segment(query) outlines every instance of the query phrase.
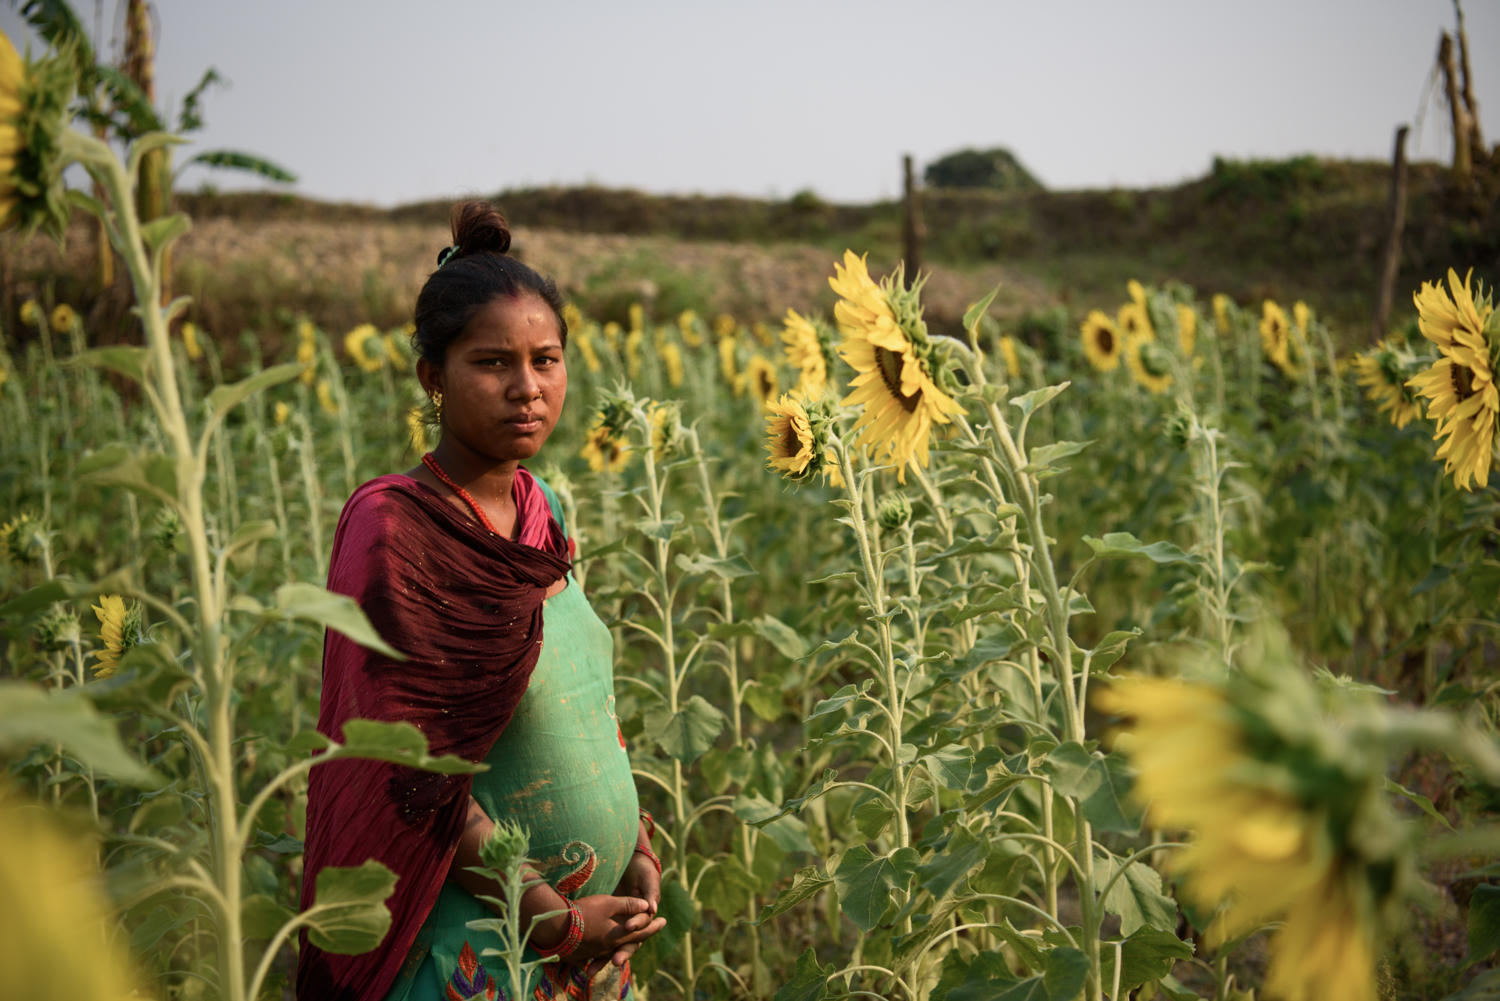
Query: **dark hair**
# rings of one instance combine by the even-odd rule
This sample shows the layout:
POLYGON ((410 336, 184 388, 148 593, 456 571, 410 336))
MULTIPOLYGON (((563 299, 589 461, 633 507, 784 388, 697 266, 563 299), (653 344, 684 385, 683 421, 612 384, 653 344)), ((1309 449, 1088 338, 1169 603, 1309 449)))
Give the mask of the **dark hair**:
POLYGON ((439 268, 428 277, 416 301, 412 342, 415 354, 433 364, 442 365, 448 346, 460 336, 475 314, 490 302, 503 297, 535 296, 549 306, 557 319, 563 347, 567 344, 568 327, 563 315, 563 299, 553 279, 544 277, 507 253, 511 244, 510 229, 503 215, 490 204, 480 201, 467 201, 455 205, 450 216, 455 250, 444 249, 439 255, 439 268))

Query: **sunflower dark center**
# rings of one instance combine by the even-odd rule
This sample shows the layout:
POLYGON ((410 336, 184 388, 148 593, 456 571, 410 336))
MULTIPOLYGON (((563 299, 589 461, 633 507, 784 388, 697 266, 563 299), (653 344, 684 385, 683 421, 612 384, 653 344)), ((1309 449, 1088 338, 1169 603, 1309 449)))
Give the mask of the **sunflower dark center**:
POLYGON ((795 457, 800 451, 802 447, 802 443, 793 424, 789 420, 783 438, 783 446, 787 457, 795 457))
POLYGON ((1107 329, 1100 329, 1097 336, 1097 341, 1099 349, 1103 354, 1108 355, 1113 353, 1115 339, 1113 333, 1107 329))
POLYGON ((908 396, 901 391, 901 375, 903 364, 903 357, 883 347, 875 346, 874 351, 878 370, 884 383, 891 394, 908 413, 914 412, 921 398, 921 392, 908 396))
POLYGON ((1450 376, 1453 389, 1458 403, 1462 403, 1474 395, 1473 380, 1474 374, 1471 369, 1455 362, 1450 365, 1450 376))

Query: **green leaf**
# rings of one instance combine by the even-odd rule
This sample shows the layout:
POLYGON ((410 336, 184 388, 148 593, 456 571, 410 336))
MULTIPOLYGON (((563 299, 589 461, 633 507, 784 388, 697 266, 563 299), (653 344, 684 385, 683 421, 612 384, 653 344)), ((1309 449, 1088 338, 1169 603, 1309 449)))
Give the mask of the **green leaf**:
POLYGON ((807 645, 801 636, 779 619, 768 615, 755 618, 751 623, 757 634, 770 643, 784 656, 792 660, 798 660, 807 655, 807 645))
POLYGON ((1102 673, 1124 656, 1130 640, 1142 634, 1138 627, 1128 631, 1112 631, 1100 640, 1093 649, 1090 664, 1091 673, 1102 673))
POLYGON ((1404 796, 1416 805, 1429 817, 1440 822, 1451 831, 1455 830, 1450 822, 1438 811, 1430 798, 1411 791, 1388 777, 1385 780, 1385 791, 1404 796))
POLYGON ((192 920, 195 914, 194 908, 185 908, 175 914, 164 906, 157 906, 131 934, 130 941, 130 951, 133 956, 149 955, 156 947, 165 935, 192 920))
POLYGON ((946 789, 966 791, 972 775, 974 763, 974 750, 966 746, 953 746, 938 750, 922 758, 934 780, 946 789))
POLYGON ((1470 902, 1468 917, 1468 954, 1461 963, 1461 968, 1466 968, 1478 962, 1483 962, 1500 949, 1500 886, 1488 884, 1477 885, 1470 902))
POLYGON ((390 723, 363 719, 347 720, 343 727, 343 744, 331 746, 320 762, 342 759, 360 759, 385 761, 424 771, 449 775, 472 774, 488 770, 488 764, 470 762, 456 755, 429 756, 426 736, 412 724, 405 722, 390 723))
POLYGON ((791 980, 776 991, 773 1001, 822 1001, 829 996, 827 985, 828 980, 834 973, 836 968, 831 964, 826 969, 819 966, 814 949, 810 947, 797 959, 791 980))
MULTIPOLYGON (((1120 996, 1125 997, 1138 986, 1169 976, 1176 961, 1192 959, 1195 950, 1191 943, 1180 940, 1172 931, 1147 926, 1139 929, 1128 937, 1120 948, 1121 960, 1120 996)), ((1100 942, 1101 978, 1104 989, 1107 993, 1113 986, 1116 948, 1111 942, 1100 942)))
POLYGON ((963 326, 966 331, 973 331, 981 319, 986 313, 1001 289, 999 284, 993 290, 967 310, 963 318, 963 326))
POLYGON ((110 446, 81 461, 76 472, 79 479, 101 484, 122 486, 175 507, 179 504, 175 461, 167 456, 150 452, 132 453, 122 446, 110 446))
POLYGON ((695 915, 693 901, 687 890, 677 881, 663 883, 657 914, 666 919, 665 927, 643 943, 631 959, 632 974, 640 984, 646 982, 677 949, 683 936, 692 929, 695 915))
POLYGON ((241 907, 242 931, 246 938, 258 940, 267 940, 275 936, 282 926, 296 917, 295 911, 276 902, 272 897, 262 894, 251 894, 244 899, 241 907))
POLYGON ((1072 1001, 1082 993, 1090 970, 1089 961, 1081 950, 1068 946, 1053 947, 1046 955, 1043 981, 1049 1001, 1072 1001))
POLYGON ((276 590, 276 606, 267 612, 268 616, 281 619, 307 621, 339 632, 352 641, 396 661, 406 661, 406 656, 390 646, 379 636, 358 604, 350 597, 333 593, 311 583, 289 583, 276 590))
POLYGON ((977 838, 964 827, 958 826, 943 850, 924 863, 917 872, 917 886, 926 890, 937 900, 941 899, 985 860, 989 852, 989 845, 985 840, 977 838))
POLYGON ((645 713, 646 733, 667 753, 685 765, 690 764, 711 747, 727 721, 724 714, 699 695, 694 695, 675 715, 666 704, 658 703, 645 713))
MULTIPOLYGON (((1161 876, 1153 869, 1138 861, 1130 864, 1102 902, 1106 911, 1121 916, 1121 934, 1128 937, 1145 926, 1170 932, 1177 927, 1177 906, 1175 900, 1162 892, 1161 876)), ((1118 870, 1120 859, 1100 857, 1095 860, 1095 891, 1101 891, 1118 870)))
MULTIPOLYGON (((950 989, 940 1001, 991 1001, 1019 983, 1019 979, 1012 973, 1002 953, 991 951, 982 951, 975 955, 960 981, 950 989)), ((949 955, 958 956, 960 950, 955 950, 949 955)), ((937 998, 938 992, 935 988, 932 997, 937 998)))
POLYGON ((811 853, 815 850, 808 838, 806 824, 800 818, 788 815, 780 816, 782 810, 757 792, 736 797, 732 804, 733 811, 742 821, 753 826, 763 823, 759 828, 785 851, 798 851, 811 853))
POLYGON ((675 534, 682 520, 682 513, 674 512, 662 521, 655 521, 648 519, 639 519, 636 528, 648 537, 664 542, 670 542, 675 534))
POLYGON ((234 384, 218 386, 208 395, 207 400, 212 412, 202 434, 204 441, 218 423, 222 421, 233 408, 255 393, 273 386, 294 380, 308 367, 300 363, 289 363, 270 367, 234 384))
POLYGON ((1021 409, 1024 417, 1028 417, 1035 411, 1053 400, 1070 386, 1071 382, 1065 382, 1060 384, 1041 388, 1010 400, 1011 405, 1021 409))
POLYGON ((706 868, 698 882, 698 899, 705 908, 713 911, 727 923, 733 922, 744 914, 750 902, 751 896, 761 890, 760 881, 754 874, 747 870, 737 856, 729 855, 718 860, 706 868))
POLYGON ((1197 564, 1203 562, 1201 557, 1188 554, 1174 544, 1165 541, 1144 545, 1130 533, 1108 533, 1101 540, 1085 535, 1082 540, 1092 548, 1095 559, 1146 557, 1159 564, 1182 562, 1197 564))
POLYGON ((301 854, 304 850, 304 842, 286 833, 274 834, 257 828, 256 838, 252 845, 255 849, 268 851, 278 854, 301 854))
POLYGON ((215 150, 202 153, 194 157, 183 165, 200 164, 217 168, 239 170, 255 174, 280 183, 296 183, 297 176, 271 161, 251 154, 228 150, 215 150))
POLYGON ((39 744, 60 746, 65 754, 102 775, 141 787, 159 787, 163 778, 143 763, 122 744, 114 720, 100 714, 92 703, 74 689, 57 695, 30 683, 0 680, 0 758, 17 758, 39 744))
POLYGON ((873 685, 873 680, 867 679, 858 688, 853 684, 846 685, 839 689, 831 698, 818 701, 815 705, 812 713, 806 718, 805 722, 830 713, 838 711, 850 703, 863 696, 873 685))
MULTIPOLYGON (((146 371, 150 364, 151 356, 150 350, 143 347, 121 346, 112 346, 92 349, 78 354, 67 363, 72 365, 101 367, 125 376, 140 384, 146 382, 146 371)), ((124 450, 123 446, 116 445, 108 447, 124 450)))
POLYGON ((1469 985, 1460 991, 1447 996, 1443 1001, 1500 1001, 1500 970, 1491 970, 1479 974, 1469 985))
POLYGON ((902 847, 887 856, 877 857, 864 845, 856 845, 848 850, 840 859, 834 878, 838 890, 841 909, 866 934, 875 928, 890 904, 892 887, 904 889, 920 864, 920 855, 912 848, 902 847))
POLYGON ((763 908, 755 924, 759 925, 781 914, 833 884, 833 879, 820 873, 816 866, 809 866, 799 870, 794 874, 791 885, 777 893, 775 902, 763 908))
POLYGON ((1079 800, 1084 817, 1098 830, 1134 835, 1140 830, 1141 810, 1128 800, 1131 783, 1128 766, 1122 756, 1115 754, 1097 757, 1074 740, 1051 750, 1039 769, 1051 778, 1056 792, 1079 800))
POLYGON ((140 224, 140 235, 143 242, 153 253, 158 253, 165 247, 189 231, 191 227, 191 219, 184 213, 171 213, 140 224))
POLYGON ((1028 463, 1022 471, 1035 472, 1051 468, 1055 462, 1080 453, 1094 442, 1092 440, 1083 442, 1071 441, 1062 441, 1029 449, 1028 463))
POLYGON ((324 867, 317 875, 313 905, 300 916, 308 929, 310 942, 324 951, 342 955, 356 955, 371 951, 381 945, 393 919, 384 902, 394 891, 397 875, 381 863, 371 860, 358 867, 324 867))
POLYGON ((183 818, 186 811, 183 797, 169 792, 149 797, 134 812, 127 828, 133 834, 144 831, 155 831, 162 828, 176 826, 183 818))
POLYGON ((743 694, 743 702, 749 706, 758 718, 768 722, 773 722, 781 717, 784 708, 782 691, 778 688, 756 681, 747 686, 743 694))
POLYGON ((896 813, 889 803, 883 797, 875 797, 858 806, 853 812, 853 819, 857 830, 870 841, 879 838, 896 813))
POLYGON ((751 566, 742 554, 736 554, 722 560, 702 555, 690 557, 684 554, 678 554, 675 560, 676 565, 686 573, 693 574, 713 574, 724 580, 729 580, 741 577, 758 575, 758 571, 751 566))

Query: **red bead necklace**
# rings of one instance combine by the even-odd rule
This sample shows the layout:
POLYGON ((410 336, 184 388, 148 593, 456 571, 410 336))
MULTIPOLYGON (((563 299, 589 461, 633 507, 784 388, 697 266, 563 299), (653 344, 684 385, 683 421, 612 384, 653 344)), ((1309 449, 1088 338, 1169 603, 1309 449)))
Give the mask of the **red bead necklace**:
POLYGON ((435 476, 468 505, 478 519, 488 531, 496 535, 500 534, 495 528, 483 510, 469 493, 450 478, 438 463, 431 452, 423 456, 423 462, 435 476))

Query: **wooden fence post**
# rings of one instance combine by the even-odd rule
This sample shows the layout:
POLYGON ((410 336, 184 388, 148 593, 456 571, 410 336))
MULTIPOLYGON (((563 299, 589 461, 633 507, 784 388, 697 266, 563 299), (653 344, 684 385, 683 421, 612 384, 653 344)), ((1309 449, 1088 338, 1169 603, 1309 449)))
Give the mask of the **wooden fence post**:
POLYGON ((1407 188, 1406 142, 1409 128, 1403 124, 1396 131, 1392 168, 1389 207, 1390 227, 1372 325, 1372 339, 1377 341, 1386 336, 1388 323, 1393 303, 1394 287, 1398 277, 1401 257, 1401 242, 1404 228, 1407 188))
POLYGON ((1456 180, 1468 180, 1472 170, 1471 133, 1465 108, 1460 97, 1458 75, 1455 63, 1453 37, 1444 31, 1441 38, 1438 59, 1444 78, 1446 97, 1450 108, 1454 148, 1452 171, 1456 180))
POLYGON ((1461 91, 1468 117, 1471 136, 1472 152, 1483 154, 1485 147, 1479 115, 1478 103, 1473 91, 1466 29, 1461 2, 1455 0, 1457 23, 1457 37, 1462 84, 1461 91))
POLYGON ((905 286, 909 288, 916 279, 921 257, 921 246, 926 232, 921 217, 918 191, 914 174, 913 159, 909 154, 904 156, 904 222, 903 229, 905 286))

